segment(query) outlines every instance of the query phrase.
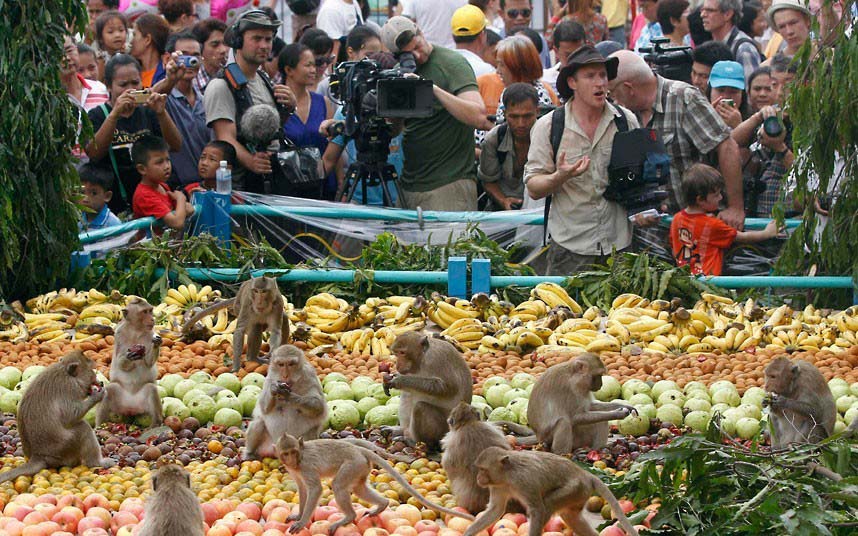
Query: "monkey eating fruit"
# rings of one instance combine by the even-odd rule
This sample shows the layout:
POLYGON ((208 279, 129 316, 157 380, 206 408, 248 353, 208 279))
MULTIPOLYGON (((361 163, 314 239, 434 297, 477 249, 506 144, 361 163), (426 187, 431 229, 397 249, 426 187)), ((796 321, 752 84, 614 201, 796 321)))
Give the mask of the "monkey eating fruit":
POLYGON ((783 448, 792 443, 817 443, 832 435, 837 416, 835 401, 824 377, 814 365, 804 360, 796 360, 792 361, 785 357, 777 357, 765 369, 765 388, 770 394, 764 401, 764 405, 768 406, 772 448, 783 448))
POLYGON ((111 459, 102 459, 100 446, 92 428, 84 419, 87 412, 104 397, 105 393, 93 369, 94 363, 80 351, 74 351, 46 369, 34 379, 20 401, 17 418, 18 429, 24 454, 28 461, 21 466, 0 474, 0 482, 12 480, 23 475, 33 475, 46 468, 73 467, 81 464, 91 467, 109 467, 116 464, 111 459))
POLYGON ((351 493, 376 507, 366 515, 378 515, 388 507, 390 501, 370 487, 367 478, 374 464, 381 467, 423 505, 436 511, 471 520, 473 516, 445 508, 426 499, 398 472, 373 449, 366 448, 363 442, 358 443, 342 440, 318 439, 305 442, 285 433, 277 442, 277 456, 298 486, 300 505, 299 515, 288 518, 296 522, 288 529, 293 535, 307 526, 322 494, 321 478, 332 478, 332 489, 338 506, 346 516, 330 525, 329 534, 333 535, 337 529, 354 521, 356 517, 351 500, 351 493))

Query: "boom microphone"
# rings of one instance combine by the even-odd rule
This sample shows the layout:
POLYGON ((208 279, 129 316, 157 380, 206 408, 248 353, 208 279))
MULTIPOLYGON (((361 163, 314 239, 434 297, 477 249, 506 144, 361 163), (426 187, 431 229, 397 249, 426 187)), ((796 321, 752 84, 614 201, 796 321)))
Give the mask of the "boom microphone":
POLYGON ((271 142, 279 138, 281 134, 281 128, 280 117, 276 108, 267 104, 257 104, 248 108, 240 120, 240 129, 242 137, 252 146, 259 150, 265 150, 271 142))

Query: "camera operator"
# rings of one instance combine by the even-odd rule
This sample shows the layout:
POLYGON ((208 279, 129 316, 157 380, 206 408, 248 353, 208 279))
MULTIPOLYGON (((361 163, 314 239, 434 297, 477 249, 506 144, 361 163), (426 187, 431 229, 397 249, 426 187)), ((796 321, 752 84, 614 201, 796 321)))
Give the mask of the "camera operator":
POLYGON ((404 167, 401 179, 400 204, 406 208, 421 207, 426 210, 450 210, 454 211, 477 210, 477 193, 474 166, 473 132, 475 128, 487 130, 493 126, 486 116, 484 104, 480 96, 473 71, 467 61, 455 51, 430 44, 413 21, 401 16, 396 16, 387 21, 382 30, 382 41, 388 50, 396 55, 407 53, 413 54, 416 65, 415 74, 408 76, 418 76, 433 82, 433 92, 436 101, 434 114, 429 117, 394 121, 394 135, 404 127, 403 147, 404 167))
MULTIPOLYGON (((709 153, 717 153, 718 167, 725 179, 728 208, 720 212, 719 217, 735 228, 741 230, 744 222, 744 213, 739 148, 730 135, 730 129, 702 94, 687 83, 667 79, 655 74, 641 57, 630 51, 618 51, 610 56, 619 60, 618 76, 611 82, 611 93, 616 101, 634 112, 642 123, 659 131, 670 156, 670 180, 666 211, 672 214, 687 205, 681 194, 681 180, 683 172, 693 164, 701 161, 709 153)), ((669 258, 667 234, 662 227, 646 229, 641 237, 657 255, 669 258)))
MULTIPOLYGON (((278 107, 281 124, 285 122, 296 102, 295 96, 287 86, 272 84, 262 69, 271 52, 274 35, 280 25, 261 10, 251 10, 241 15, 226 32, 225 40, 235 51, 235 63, 228 65, 219 77, 209 81, 204 96, 204 103, 208 125, 214 130, 215 138, 230 143, 236 148, 239 164, 232 172, 233 189, 265 193, 265 178, 281 168, 274 169, 272 147, 254 153, 240 140, 244 139, 238 127, 242 115, 250 105, 265 104, 278 107), (238 71, 231 75, 236 84, 228 81, 227 76, 236 66, 238 71), (239 84, 235 74, 245 78, 246 82, 239 84)), ((274 182, 285 182, 284 178, 275 173, 274 182)))

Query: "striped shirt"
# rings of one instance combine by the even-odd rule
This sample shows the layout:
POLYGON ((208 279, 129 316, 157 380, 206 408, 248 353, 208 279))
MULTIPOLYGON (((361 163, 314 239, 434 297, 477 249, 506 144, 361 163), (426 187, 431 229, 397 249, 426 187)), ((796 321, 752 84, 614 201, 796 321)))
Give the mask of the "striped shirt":
MULTIPOLYGON (((86 79, 78 74, 76 75, 82 86, 80 101, 70 94, 68 94, 69 100, 77 106, 79 110, 83 110, 78 117, 78 125, 76 138, 79 138, 81 127, 81 114, 90 110, 104 103, 108 102, 109 98, 108 92, 106 87, 102 82, 86 79)), ((83 149, 77 141, 72 149, 72 153, 82 164, 89 160, 83 149)))

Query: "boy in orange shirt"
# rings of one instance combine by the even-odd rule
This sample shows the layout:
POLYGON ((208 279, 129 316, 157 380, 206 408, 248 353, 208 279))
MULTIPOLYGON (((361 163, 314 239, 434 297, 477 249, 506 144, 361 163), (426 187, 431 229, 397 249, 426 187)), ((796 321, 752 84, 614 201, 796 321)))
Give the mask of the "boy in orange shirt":
POLYGON ((132 147, 132 159, 141 177, 141 181, 134 192, 132 206, 135 218, 151 216, 172 229, 182 230, 187 217, 193 214, 194 209, 181 191, 172 191, 166 183, 171 174, 170 148, 164 139, 156 136, 146 135, 137 140, 132 147))
POLYGON ((738 231, 709 213, 716 213, 723 196, 724 180, 720 173, 713 167, 703 164, 695 164, 686 171, 681 184, 683 197, 689 205, 674 216, 670 230, 670 236, 673 255, 678 266, 689 265, 692 275, 718 275, 722 274, 723 252, 735 242, 744 243, 755 243, 777 236, 778 232, 776 221, 771 221, 762 231, 738 231))

